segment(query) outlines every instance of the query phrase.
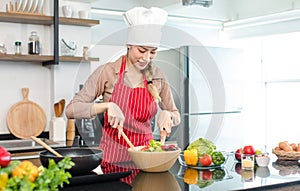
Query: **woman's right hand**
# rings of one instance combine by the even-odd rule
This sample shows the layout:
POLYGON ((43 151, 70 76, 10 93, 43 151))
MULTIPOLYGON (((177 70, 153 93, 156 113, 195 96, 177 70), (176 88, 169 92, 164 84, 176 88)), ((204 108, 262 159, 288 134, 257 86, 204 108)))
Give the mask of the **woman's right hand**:
POLYGON ((114 128, 118 128, 119 131, 118 136, 120 138, 123 131, 123 126, 125 118, 123 113, 121 109, 120 109, 118 105, 112 102, 111 101, 108 105, 107 111, 108 117, 108 123, 114 128))

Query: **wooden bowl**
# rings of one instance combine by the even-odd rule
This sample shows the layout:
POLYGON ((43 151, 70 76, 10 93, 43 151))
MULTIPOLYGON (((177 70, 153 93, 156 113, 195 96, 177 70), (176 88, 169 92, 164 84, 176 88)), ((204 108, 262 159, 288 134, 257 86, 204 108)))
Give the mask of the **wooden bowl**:
POLYGON ((173 166, 177 159, 181 151, 180 147, 176 150, 172 151, 154 152, 149 152, 141 151, 139 150, 145 146, 138 146, 140 147, 135 147, 135 149, 129 148, 128 150, 133 162, 141 171, 148 172, 163 172, 167 171, 173 166))

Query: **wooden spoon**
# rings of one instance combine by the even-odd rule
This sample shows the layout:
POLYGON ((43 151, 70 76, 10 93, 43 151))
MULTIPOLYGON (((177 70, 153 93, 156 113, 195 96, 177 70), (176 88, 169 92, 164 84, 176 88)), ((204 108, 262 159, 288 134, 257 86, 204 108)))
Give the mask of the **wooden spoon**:
POLYGON ((44 142, 43 141, 39 139, 34 136, 31 136, 32 141, 33 140, 45 148, 56 156, 59 157, 64 157, 62 155, 57 152, 44 142))
POLYGON ((57 116, 58 118, 60 113, 59 108, 59 103, 55 103, 54 106, 54 110, 56 118, 57 116))
POLYGON ((61 117, 63 113, 65 105, 65 100, 63 99, 61 100, 57 103, 54 104, 54 109, 56 118, 57 117, 61 117))
MULTIPOLYGON (((122 136, 126 142, 130 147, 132 150, 137 150, 129 139, 126 134, 122 131, 121 136, 122 134, 122 136)), ((119 127, 118 125, 118 131, 119 129, 120 125, 119 127)))
POLYGON ((121 133, 121 134, 124 139, 128 145, 129 145, 131 149, 136 150, 136 149, 132 143, 124 132, 121 133))
POLYGON ((59 117, 61 117, 63 113, 65 105, 65 99, 63 99, 59 101, 59 117))

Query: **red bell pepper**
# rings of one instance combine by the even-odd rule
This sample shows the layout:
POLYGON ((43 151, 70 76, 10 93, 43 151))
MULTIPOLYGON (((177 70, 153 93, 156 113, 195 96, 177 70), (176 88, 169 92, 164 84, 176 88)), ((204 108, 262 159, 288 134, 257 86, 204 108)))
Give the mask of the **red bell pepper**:
POLYGON ((0 167, 7 167, 9 164, 11 160, 11 156, 10 152, 9 152, 4 148, 0 146, 0 167))

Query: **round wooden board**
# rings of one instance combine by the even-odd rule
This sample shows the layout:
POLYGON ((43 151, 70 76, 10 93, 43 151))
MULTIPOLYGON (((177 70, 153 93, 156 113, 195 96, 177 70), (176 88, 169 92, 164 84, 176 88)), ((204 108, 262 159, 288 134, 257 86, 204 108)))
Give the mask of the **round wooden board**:
POLYGON ((29 90, 28 88, 22 88, 22 92, 24 99, 24 100, 13 105, 10 109, 7 116, 7 124, 9 129, 12 134, 19 138, 26 139, 30 138, 32 136, 37 136, 41 134, 45 128, 46 124, 46 116, 44 110, 37 104, 33 102, 28 100, 28 96, 29 90))

